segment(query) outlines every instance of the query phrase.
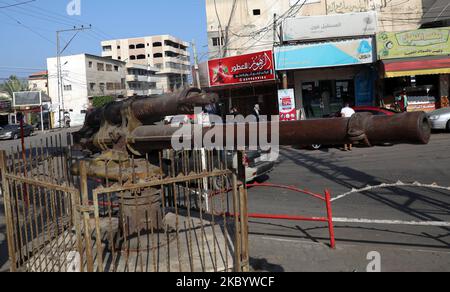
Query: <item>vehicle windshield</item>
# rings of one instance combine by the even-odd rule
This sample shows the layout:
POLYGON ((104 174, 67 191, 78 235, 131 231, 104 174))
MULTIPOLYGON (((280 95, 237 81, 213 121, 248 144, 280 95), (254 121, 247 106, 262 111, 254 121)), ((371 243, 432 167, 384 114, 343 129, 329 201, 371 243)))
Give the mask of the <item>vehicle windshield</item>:
POLYGON ((13 125, 8 125, 6 126, 0 127, 0 129, 5 130, 12 130, 17 127, 13 125))

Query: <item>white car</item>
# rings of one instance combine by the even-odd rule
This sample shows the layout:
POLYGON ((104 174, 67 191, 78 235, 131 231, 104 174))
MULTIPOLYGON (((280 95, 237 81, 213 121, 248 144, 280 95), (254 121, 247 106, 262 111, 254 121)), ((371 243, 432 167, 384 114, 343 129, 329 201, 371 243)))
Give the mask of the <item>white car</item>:
POLYGON ((446 130, 450 133, 450 108, 442 108, 435 111, 428 113, 428 116, 431 122, 432 128, 432 129, 437 130, 446 130))

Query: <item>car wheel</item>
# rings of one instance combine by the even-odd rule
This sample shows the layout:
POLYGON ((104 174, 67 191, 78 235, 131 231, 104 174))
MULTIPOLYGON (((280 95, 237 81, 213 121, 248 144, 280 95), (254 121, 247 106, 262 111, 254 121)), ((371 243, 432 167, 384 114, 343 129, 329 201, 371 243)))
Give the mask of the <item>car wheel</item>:
POLYGON ((323 147, 322 146, 321 144, 315 144, 311 145, 312 149, 315 150, 319 150, 323 147))

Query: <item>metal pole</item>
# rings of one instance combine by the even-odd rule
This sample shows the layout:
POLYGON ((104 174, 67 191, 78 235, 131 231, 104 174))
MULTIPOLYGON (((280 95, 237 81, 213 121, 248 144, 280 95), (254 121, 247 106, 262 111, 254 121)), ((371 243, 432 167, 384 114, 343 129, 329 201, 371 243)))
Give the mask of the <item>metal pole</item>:
POLYGON ((57 80, 58 88, 58 116, 59 128, 62 128, 62 124, 61 109, 61 75, 60 68, 61 70, 60 61, 60 44, 59 31, 57 31, 57 76, 58 82, 57 80))
POLYGON ((42 92, 40 92, 40 101, 41 117, 41 131, 44 132, 44 128, 43 113, 42 95, 42 92))
POLYGON ((194 67, 195 77, 198 89, 199 88, 201 88, 199 72, 198 56, 197 51, 195 40, 192 41, 192 45, 194 56, 194 67))

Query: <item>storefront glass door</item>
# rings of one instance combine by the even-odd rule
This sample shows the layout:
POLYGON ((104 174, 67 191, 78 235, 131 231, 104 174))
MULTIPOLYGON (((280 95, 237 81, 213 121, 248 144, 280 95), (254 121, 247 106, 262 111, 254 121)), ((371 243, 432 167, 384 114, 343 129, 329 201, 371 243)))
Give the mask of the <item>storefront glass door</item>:
POLYGON ((322 81, 306 82, 302 83, 302 89, 303 103, 305 108, 305 112, 308 118, 334 117, 336 113, 339 113, 345 102, 354 102, 354 80, 328 80, 326 81, 322 81))

